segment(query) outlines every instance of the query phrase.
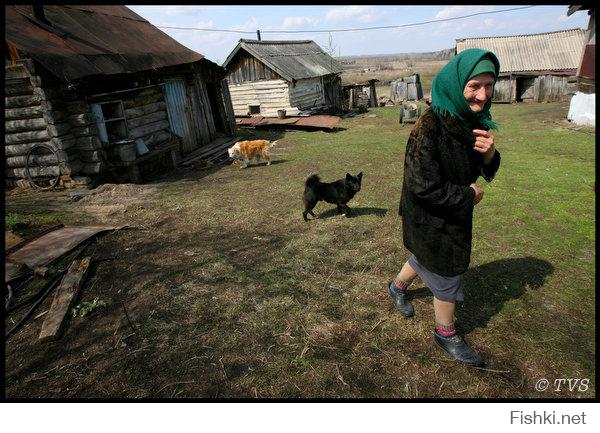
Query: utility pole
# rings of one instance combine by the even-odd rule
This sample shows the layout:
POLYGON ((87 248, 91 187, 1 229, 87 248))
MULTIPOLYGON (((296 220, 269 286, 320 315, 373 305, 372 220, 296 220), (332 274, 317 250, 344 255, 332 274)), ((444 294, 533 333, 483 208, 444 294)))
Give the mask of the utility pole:
POLYGON ((260 30, 258 30, 256 31, 257 35, 257 40, 260 41, 261 41, 261 39, 260 30))

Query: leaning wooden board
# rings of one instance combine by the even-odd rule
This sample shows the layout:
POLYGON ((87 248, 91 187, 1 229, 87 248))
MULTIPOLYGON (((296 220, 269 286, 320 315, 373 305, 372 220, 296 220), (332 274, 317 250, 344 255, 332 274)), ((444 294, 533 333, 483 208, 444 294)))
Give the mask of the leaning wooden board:
POLYGON ((70 251, 87 239, 102 231, 117 230, 124 226, 86 226, 78 227, 74 226, 72 227, 64 227, 46 234, 33 240, 6 257, 6 261, 17 264, 23 264, 32 269, 46 266, 64 254, 70 251))
POLYGON ((73 261, 55 293, 54 299, 43 323, 41 331, 38 340, 42 342, 59 338, 62 324, 72 304, 78 293, 82 283, 88 271, 91 257, 86 257, 82 259, 73 261))

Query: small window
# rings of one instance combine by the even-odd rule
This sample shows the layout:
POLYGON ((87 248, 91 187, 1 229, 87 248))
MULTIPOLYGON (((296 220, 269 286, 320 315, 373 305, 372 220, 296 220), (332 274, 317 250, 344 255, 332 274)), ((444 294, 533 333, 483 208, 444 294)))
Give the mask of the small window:
POLYGON ((249 111, 248 111, 250 115, 256 114, 260 114, 260 105, 249 105, 249 111))
POLYGON ((101 142, 105 145, 108 145, 115 142, 127 139, 129 134, 125 118, 122 101, 113 101, 109 102, 91 104, 91 109, 96 121, 101 142))

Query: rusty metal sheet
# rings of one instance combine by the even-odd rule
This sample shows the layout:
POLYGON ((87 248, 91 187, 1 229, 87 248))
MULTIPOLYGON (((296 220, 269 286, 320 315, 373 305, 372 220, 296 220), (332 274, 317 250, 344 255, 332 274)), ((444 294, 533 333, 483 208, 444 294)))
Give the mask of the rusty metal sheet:
POLYGON ((191 63, 204 59, 203 55, 187 48, 126 7, 121 5, 85 6, 44 5, 45 17, 53 26, 42 26, 35 22, 30 5, 6 5, 5 10, 5 39, 42 64, 61 80, 67 82, 89 76, 139 72, 145 70, 151 70, 168 66, 191 63))
POLYGON ((313 115, 315 116, 301 117, 294 125, 301 126, 306 126, 322 128, 330 129, 334 129, 340 121, 342 119, 338 116, 326 115, 313 115))
POLYGON ((54 260, 73 249, 87 239, 103 231, 122 229, 125 226, 83 226, 81 227, 64 227, 39 237, 28 243, 21 248, 6 257, 6 261, 16 264, 22 264, 34 269, 48 265, 54 260))
POLYGON ((318 128, 327 129, 334 129, 341 119, 339 116, 325 115, 313 115, 309 116, 305 116, 295 117, 291 116, 284 119, 274 118, 268 118, 260 116, 245 118, 236 118, 236 124, 240 126, 267 126, 271 125, 275 126, 280 125, 288 125, 296 127, 318 128))
POLYGON ((295 124, 298 120, 300 118, 294 117, 288 117, 283 119, 277 118, 263 118, 259 123, 258 121, 257 125, 288 125, 295 124))
POLYGON ((261 116, 257 116, 255 117, 244 117, 240 118, 240 117, 236 118, 236 123, 237 125, 248 126, 253 126, 260 121, 265 118, 261 116))

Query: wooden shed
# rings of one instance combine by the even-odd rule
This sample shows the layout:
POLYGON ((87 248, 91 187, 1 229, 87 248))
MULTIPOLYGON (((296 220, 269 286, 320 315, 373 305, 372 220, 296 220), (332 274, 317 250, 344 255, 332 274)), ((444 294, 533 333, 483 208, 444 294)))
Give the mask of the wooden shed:
POLYGON ((585 42, 585 31, 581 28, 561 31, 523 35, 456 39, 456 54, 468 48, 479 48, 489 50, 495 53, 500 63, 500 75, 495 87, 494 102, 539 102, 568 101, 575 90, 575 77, 585 42))
POLYGON ((9 184, 25 176, 25 155, 35 143, 48 143, 58 150, 62 175, 96 177, 127 171, 132 181, 141 181, 140 169, 143 164, 163 157, 175 160, 215 141, 234 135, 235 121, 225 78, 225 69, 182 45, 124 6, 6 5, 5 114, 5 175, 9 184), (122 151, 125 146, 131 151, 126 154, 122 151))
POLYGON ((400 78, 391 82, 390 85, 390 99, 393 101, 403 101, 412 100, 417 101, 423 99, 423 92, 419 74, 414 74, 410 76, 400 78))
POLYGON ((274 117, 278 115, 278 110, 284 110, 288 116, 315 112, 335 114, 342 112, 341 78, 342 66, 334 59, 326 53, 314 42, 309 40, 289 41, 262 41, 241 39, 223 64, 226 69, 233 109, 236 116, 260 115, 266 117, 274 117))
POLYGON ((344 110, 351 110, 358 107, 365 107, 363 108, 373 107, 373 108, 378 106, 378 99, 377 99, 375 83, 380 81, 376 79, 371 79, 363 82, 344 85, 342 87, 344 97, 343 106, 344 110))

